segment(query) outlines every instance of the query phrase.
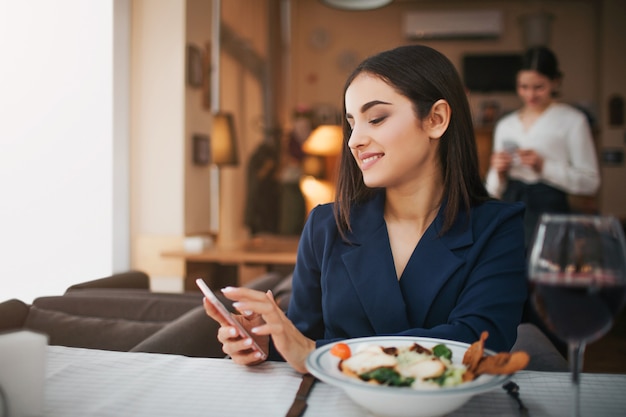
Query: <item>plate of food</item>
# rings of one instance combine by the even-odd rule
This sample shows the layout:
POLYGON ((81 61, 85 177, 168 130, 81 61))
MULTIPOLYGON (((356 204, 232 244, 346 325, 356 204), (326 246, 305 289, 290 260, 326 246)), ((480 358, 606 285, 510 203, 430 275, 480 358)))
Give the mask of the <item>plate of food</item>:
POLYGON ((530 358, 525 352, 497 353, 484 348, 484 343, 489 335, 484 331, 479 340, 472 344, 442 339, 402 336, 390 336, 355 338, 325 345, 312 352, 307 358, 306 365, 309 372, 323 382, 342 389, 354 402, 378 416, 393 417, 429 417, 442 416, 459 408, 475 395, 500 387, 509 380, 513 373, 526 367, 530 358))

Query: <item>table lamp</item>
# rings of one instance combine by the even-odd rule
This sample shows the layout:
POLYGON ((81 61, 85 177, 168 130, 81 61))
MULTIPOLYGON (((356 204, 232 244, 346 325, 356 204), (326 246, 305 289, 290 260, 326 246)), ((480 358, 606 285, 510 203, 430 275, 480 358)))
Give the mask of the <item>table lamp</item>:
POLYGON ((213 115, 212 131, 210 143, 211 157, 212 163, 218 166, 234 165, 238 165, 238 154, 236 144, 236 139, 234 126, 234 122, 232 114, 223 112, 218 112, 213 115))
POLYGON ((233 115, 226 112, 218 112, 213 114, 211 135, 210 142, 211 180, 210 217, 210 232, 217 238, 217 242, 219 246, 230 243, 231 238, 228 230, 221 230, 223 222, 222 215, 228 211, 227 202, 223 201, 228 199, 221 194, 221 179, 220 171, 223 167, 230 166, 236 166, 239 162, 237 149, 233 115))
POLYGON ((334 196, 336 175, 336 163, 341 151, 343 144, 343 131, 341 126, 337 125, 321 125, 313 130, 303 144, 303 150, 306 154, 303 160, 303 170, 304 176, 300 182, 300 188, 305 198, 307 208, 307 212, 316 205, 332 201, 334 196))

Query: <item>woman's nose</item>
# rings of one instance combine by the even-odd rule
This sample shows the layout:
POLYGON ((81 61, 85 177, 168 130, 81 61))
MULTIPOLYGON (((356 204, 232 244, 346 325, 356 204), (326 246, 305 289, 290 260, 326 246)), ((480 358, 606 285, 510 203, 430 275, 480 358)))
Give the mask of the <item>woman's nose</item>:
POLYGON ((347 143, 349 148, 351 149, 355 149, 362 146, 366 144, 367 140, 366 136, 361 134, 360 131, 355 128, 354 128, 351 133, 347 143))

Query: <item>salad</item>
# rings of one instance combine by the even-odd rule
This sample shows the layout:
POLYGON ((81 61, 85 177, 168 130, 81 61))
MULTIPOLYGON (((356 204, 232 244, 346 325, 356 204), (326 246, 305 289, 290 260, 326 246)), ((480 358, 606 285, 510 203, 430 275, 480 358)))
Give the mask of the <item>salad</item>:
POLYGON ((429 349, 416 343, 406 346, 361 345, 352 353, 348 344, 340 342, 331 347, 330 353, 340 358, 339 369, 345 374, 369 383, 388 386, 409 387, 417 389, 430 388, 453 387, 474 379, 481 374, 510 374, 526 367, 530 358, 526 352, 505 352, 488 356, 484 356, 484 342, 488 336, 488 332, 482 332, 480 339, 468 348, 461 363, 453 363, 452 352, 445 344, 438 344, 429 349))

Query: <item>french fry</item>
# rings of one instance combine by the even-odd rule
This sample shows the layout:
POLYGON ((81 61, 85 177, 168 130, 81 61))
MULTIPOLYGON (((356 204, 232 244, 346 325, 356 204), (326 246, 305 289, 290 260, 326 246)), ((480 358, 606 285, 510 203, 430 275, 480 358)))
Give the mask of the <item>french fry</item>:
POLYGON ((465 353, 462 363, 466 366, 468 370, 474 372, 478 367, 478 365, 484 354, 484 343, 488 336, 488 331, 483 331, 478 341, 472 343, 465 353))
POLYGON ((476 376, 483 374, 511 374, 525 368, 528 364, 530 358, 526 352, 518 351, 520 352, 508 353, 504 352, 491 356, 486 356, 480 361, 477 369, 475 372, 476 376))
POLYGON ((484 343, 488 336, 488 332, 483 331, 478 341, 474 342, 466 352, 463 359, 463 363, 467 369, 463 377, 463 381, 470 381, 482 374, 511 374, 523 369, 528 365, 530 358, 526 352, 520 351, 511 353, 503 352, 490 356, 484 356, 484 343))

